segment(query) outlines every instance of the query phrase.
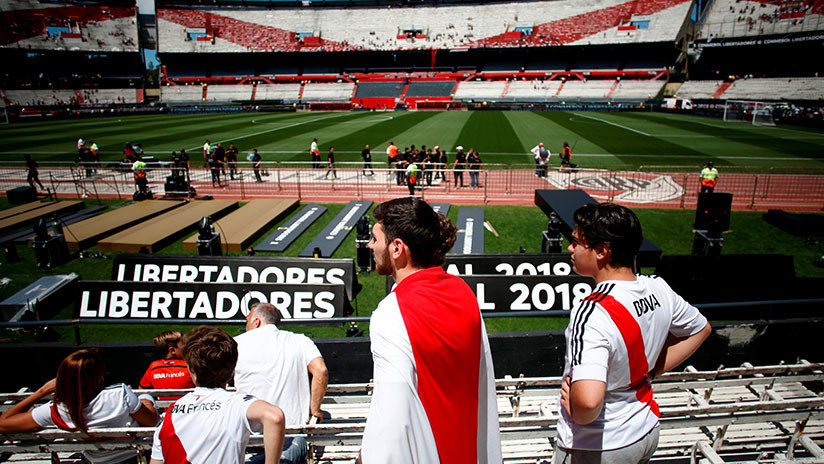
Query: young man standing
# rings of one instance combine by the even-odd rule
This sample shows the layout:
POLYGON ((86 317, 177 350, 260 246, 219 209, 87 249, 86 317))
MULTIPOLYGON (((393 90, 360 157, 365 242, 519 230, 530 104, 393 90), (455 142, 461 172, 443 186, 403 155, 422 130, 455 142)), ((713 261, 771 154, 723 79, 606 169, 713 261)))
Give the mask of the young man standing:
POLYGON ((695 352, 712 331, 706 318, 676 293, 660 277, 635 275, 633 265, 643 239, 640 222, 633 212, 626 207, 606 203, 597 205, 591 204, 579 208, 574 215, 575 226, 571 246, 573 269, 578 274, 594 278, 596 286, 593 292, 573 309, 566 332, 565 368, 559 405, 560 415, 553 464, 583 463, 646 463, 656 451, 659 434, 659 409, 652 396, 651 378, 679 365, 695 352))
POLYGON ((254 431, 263 431, 266 464, 275 464, 279 462, 284 440, 285 422, 283 413, 279 408, 252 396, 237 392, 229 392, 225 388, 233 374, 238 356, 237 342, 227 333, 219 328, 201 326, 189 332, 185 338, 184 355, 196 389, 168 407, 162 423, 155 431, 150 464, 172 464, 243 463, 250 433, 254 431))
POLYGON ((363 439, 361 464, 404 463, 412 464, 455 463, 500 463, 502 458, 492 362, 486 333, 475 294, 462 279, 445 273, 441 267, 445 256, 455 242, 456 228, 444 215, 435 212, 425 201, 409 197, 388 201, 376 207, 373 213, 377 221, 369 247, 373 250, 377 272, 382 275, 391 275, 396 283, 393 291, 382 300, 372 315, 370 323, 371 350, 374 362, 374 388, 363 439))

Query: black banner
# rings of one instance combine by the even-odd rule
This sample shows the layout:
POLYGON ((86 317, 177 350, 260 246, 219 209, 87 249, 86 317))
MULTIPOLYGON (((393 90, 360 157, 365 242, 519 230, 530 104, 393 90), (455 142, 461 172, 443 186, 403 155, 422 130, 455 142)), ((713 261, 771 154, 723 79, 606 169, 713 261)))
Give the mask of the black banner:
POLYGON ((519 276, 525 275, 560 276, 573 274, 572 266, 569 253, 557 253, 535 254, 519 253, 515 254, 492 254, 470 255, 448 254, 443 268, 449 273, 455 275, 496 275, 519 276))
POLYGON ((479 253, 484 253, 484 218, 485 210, 481 208, 461 208, 458 214, 458 218, 456 226, 458 230, 457 239, 450 253, 462 254, 479 253))
POLYGON ((259 245, 255 247, 255 251, 276 252, 281 252, 285 250, 307 229, 319 218, 327 211, 326 207, 310 203, 283 225, 277 228, 276 231, 264 239, 259 245))
POLYGON ((714 37, 703 42, 699 42, 695 45, 700 49, 707 48, 713 48, 739 46, 759 46, 775 44, 785 44, 812 41, 824 40, 824 34, 820 30, 803 34, 795 34, 791 35, 787 34, 764 36, 749 38, 741 38, 719 39, 714 37))
POLYGON ((304 257, 313 257, 315 248, 319 249, 322 257, 326 258, 331 256, 340 245, 358 221, 368 210, 372 206, 372 201, 365 200, 361 201, 351 201, 332 221, 304 250, 300 252, 299 256, 304 257))
POLYGON ((118 281, 204 283, 243 284, 252 283, 303 284, 339 284, 344 286, 348 301, 354 299, 361 287, 357 280, 354 261, 350 259, 327 259, 321 260, 310 258, 278 257, 151 255, 143 254, 120 254, 114 258, 112 269, 112 280, 118 281))
POLYGON ((557 310, 569 311, 584 298, 590 295, 594 286, 592 279, 576 275, 564 276, 480 276, 462 276, 463 280, 468 284, 477 297, 480 309, 484 312, 542 311, 557 310))
POLYGON ((81 281, 79 285, 78 298, 75 304, 75 317, 85 320, 104 319, 121 319, 144 320, 148 322, 176 319, 211 319, 217 321, 244 320, 251 305, 258 302, 272 303, 280 312, 284 319, 324 319, 343 316, 345 303, 343 285, 323 284, 277 284, 259 283, 235 284, 201 283, 137 282, 81 281))

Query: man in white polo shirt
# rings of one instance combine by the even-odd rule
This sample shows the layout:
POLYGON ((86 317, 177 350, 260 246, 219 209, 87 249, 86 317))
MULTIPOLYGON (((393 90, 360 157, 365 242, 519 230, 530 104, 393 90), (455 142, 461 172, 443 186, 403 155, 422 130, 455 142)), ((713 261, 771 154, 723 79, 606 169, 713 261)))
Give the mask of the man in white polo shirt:
MULTIPOLYGON (((248 393, 278 406, 284 411, 287 425, 300 427, 308 423, 310 416, 322 420, 321 403, 326 391, 328 382, 328 372, 324 361, 313 341, 304 335, 281 330, 277 326, 281 318, 280 312, 271 304, 258 304, 252 307, 247 317, 246 332, 235 338, 238 344, 239 356, 234 378, 238 392, 248 393), (309 373, 312 377, 310 387, 309 373)), ((306 445, 303 437, 286 437, 286 446, 283 451, 282 462, 298 463, 306 461, 306 445)))
POLYGON ((218 328, 201 326, 189 332, 185 338, 183 355, 196 388, 172 404, 167 410, 161 425, 155 432, 151 456, 151 464, 174 464, 243 463, 250 433, 263 431, 266 464, 278 464, 284 439, 285 423, 283 412, 278 408, 253 396, 237 392, 229 392, 224 388, 232 376, 238 356, 237 344, 229 334, 218 328))
POLYGON ((573 309, 567 329, 564 377, 559 404, 560 414, 553 464, 586 463, 634 464, 648 461, 657 449, 659 426, 659 408, 653 399, 650 379, 677 366, 691 356, 709 335, 711 328, 705 317, 670 288, 662 278, 636 275, 633 270, 635 259, 643 239, 640 222, 633 212, 626 207, 607 203, 585 205, 576 211, 574 217, 575 226, 571 246, 573 269, 580 275, 593 277, 596 284, 594 291, 573 309))

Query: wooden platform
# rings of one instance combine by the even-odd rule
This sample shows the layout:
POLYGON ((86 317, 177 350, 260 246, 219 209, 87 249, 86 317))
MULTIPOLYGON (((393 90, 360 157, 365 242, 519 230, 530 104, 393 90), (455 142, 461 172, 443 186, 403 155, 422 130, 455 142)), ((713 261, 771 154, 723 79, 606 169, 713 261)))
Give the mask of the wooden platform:
POLYGON ((238 202, 229 200, 211 200, 209 201, 191 201, 173 210, 111 236, 98 241, 98 248, 102 251, 127 252, 136 253, 144 249, 152 254, 170 243, 178 239, 196 228, 198 221, 205 216, 220 218, 238 207, 238 202))
POLYGON ((52 201, 46 202, 35 201, 27 203, 0 211, 0 220, 4 219, 23 213, 39 208, 50 205, 57 202, 52 201))
POLYGON ((185 202, 169 200, 146 200, 125 206, 95 217, 83 220, 63 228, 67 244, 70 250, 78 251, 96 245, 98 240, 105 237, 119 232, 175 208, 182 206, 185 202))
POLYGON ((81 210, 84 206, 84 202, 80 201, 61 201, 56 202, 8 217, 4 219, 0 220, 0 232, 4 232, 30 224, 34 224, 39 218, 56 213, 61 213, 81 210))
MULTIPOLYGON (((234 252, 242 252, 266 231, 298 207, 300 201, 296 199, 255 199, 246 204, 236 211, 216 222, 215 230, 221 234, 221 243, 225 251, 234 252)), ((197 234, 183 240, 183 251, 196 251, 197 234)))

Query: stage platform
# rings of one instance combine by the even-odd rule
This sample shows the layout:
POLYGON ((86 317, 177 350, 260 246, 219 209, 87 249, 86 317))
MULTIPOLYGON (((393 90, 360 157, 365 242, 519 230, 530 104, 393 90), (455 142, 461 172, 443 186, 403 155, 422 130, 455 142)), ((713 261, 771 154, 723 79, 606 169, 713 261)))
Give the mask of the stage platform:
MULTIPOLYGON (((293 211, 299 206, 299 199, 257 199, 251 201, 222 219, 215 222, 215 231, 221 233, 221 248, 229 252, 242 252, 266 231, 293 211)), ((183 241, 183 251, 196 251, 198 234, 196 234, 183 241)))
POLYGON ((23 213, 27 212, 50 205, 57 203, 54 201, 44 202, 36 201, 27 203, 0 211, 0 220, 4 219, 23 213))
POLYGON ((154 253, 193 230, 202 217, 207 216, 219 218, 237 208, 238 202, 229 200, 212 200, 210 201, 191 201, 173 210, 99 241, 98 245, 99 251, 127 252, 132 253, 145 252, 154 253))
POLYGON ((185 205, 183 201, 169 200, 144 200, 119 208, 98 216, 81 221, 63 228, 67 244, 70 250, 76 251, 94 246, 98 240, 126 229, 170 210, 185 205))
POLYGON ((52 203, 42 207, 37 208, 0 220, 0 233, 5 232, 30 224, 34 224, 39 218, 57 213, 62 213, 78 211, 84 208, 84 202, 80 201, 61 201, 52 203))

